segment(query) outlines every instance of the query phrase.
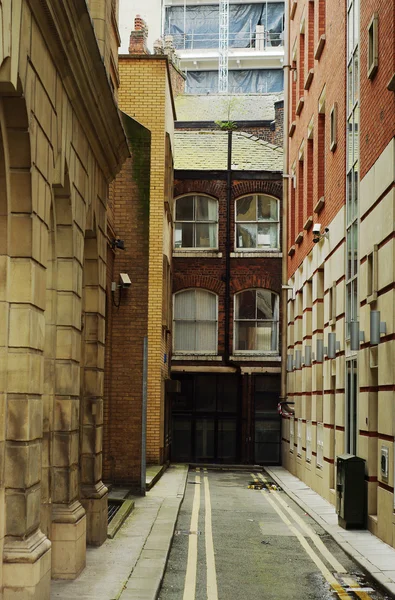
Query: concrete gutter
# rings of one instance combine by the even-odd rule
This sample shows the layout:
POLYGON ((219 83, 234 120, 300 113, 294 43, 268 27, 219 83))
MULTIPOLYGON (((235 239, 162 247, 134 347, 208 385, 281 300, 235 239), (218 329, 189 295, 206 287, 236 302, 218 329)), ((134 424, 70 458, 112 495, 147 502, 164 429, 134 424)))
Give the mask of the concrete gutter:
POLYGON ((184 497, 188 473, 188 465, 170 465, 156 484, 145 496, 134 497, 135 508, 126 519, 113 539, 109 539, 99 548, 91 547, 87 549, 87 566, 76 580, 53 580, 51 586, 51 600, 68 600, 75 598, 82 600, 157 600, 167 562, 180 507, 184 497))
MULTIPOLYGON (((115 600, 157 600, 168 559, 180 507, 185 493, 188 471, 188 465, 172 465, 172 468, 177 469, 179 477, 174 483, 168 496, 165 489, 158 491, 163 497, 158 513, 135 566, 128 580, 115 600)), ((153 496, 159 485, 149 493, 153 496)), ((165 483, 165 478, 161 478, 160 484, 165 483)))

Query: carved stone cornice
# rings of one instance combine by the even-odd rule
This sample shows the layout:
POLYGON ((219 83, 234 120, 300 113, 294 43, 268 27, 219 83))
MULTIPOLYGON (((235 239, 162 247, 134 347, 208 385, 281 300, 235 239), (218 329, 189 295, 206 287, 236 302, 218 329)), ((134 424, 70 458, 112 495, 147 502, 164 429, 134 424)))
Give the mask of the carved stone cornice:
POLYGON ((73 108, 86 134, 93 151, 108 181, 114 178, 129 155, 128 147, 116 104, 95 35, 90 15, 85 1, 75 0, 30 0, 29 4, 51 54, 73 108))
POLYGON ((12 93, 17 90, 18 80, 19 48, 20 36, 21 16, 22 0, 0 0, 0 91, 4 93, 12 93))

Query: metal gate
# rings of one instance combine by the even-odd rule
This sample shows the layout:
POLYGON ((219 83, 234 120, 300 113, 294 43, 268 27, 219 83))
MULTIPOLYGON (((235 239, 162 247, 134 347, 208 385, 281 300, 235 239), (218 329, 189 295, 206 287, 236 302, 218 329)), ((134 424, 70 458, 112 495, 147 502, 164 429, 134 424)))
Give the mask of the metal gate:
POLYGON ((172 417, 172 442, 171 457, 172 461, 191 462, 233 463, 238 461, 240 456, 240 385, 239 376, 232 374, 213 374, 198 373, 194 374, 176 375, 181 382, 181 393, 173 396, 172 417))

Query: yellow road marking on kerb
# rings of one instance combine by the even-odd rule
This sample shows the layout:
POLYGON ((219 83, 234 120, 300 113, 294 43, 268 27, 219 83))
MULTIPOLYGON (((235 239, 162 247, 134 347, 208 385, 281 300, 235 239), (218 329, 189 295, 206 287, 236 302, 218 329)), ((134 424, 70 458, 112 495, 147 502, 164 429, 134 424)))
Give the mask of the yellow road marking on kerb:
POLYGON ((204 479, 205 505, 205 534, 206 556, 207 580, 207 600, 218 600, 218 596, 217 581, 215 561, 212 527, 211 500, 209 486, 209 482, 206 469, 205 468, 204 479))
MULTIPOLYGON (((304 538, 293 526, 289 520, 276 505, 273 499, 275 498, 278 503, 285 509, 294 520, 308 535, 321 553, 338 573, 346 573, 345 569, 330 552, 319 537, 301 517, 287 504, 275 490, 270 490, 270 498, 268 493, 265 496, 269 502, 287 525, 297 536, 301 544, 309 555, 320 569, 326 579, 341 599, 351 598, 336 579, 329 571, 324 564, 304 538), (323 568, 322 569, 314 557, 319 561, 323 568)), ((368 593, 361 590, 357 582, 348 577, 343 579, 344 583, 352 588, 353 593, 358 596, 361 600, 372 600, 368 593)), ((257 474, 259 478, 266 483, 267 479, 261 474, 257 474)), ((257 476, 252 474, 253 478, 257 476)))
POLYGON ((297 538, 300 543, 310 557, 319 569, 327 581, 335 591, 341 600, 351 600, 351 598, 345 591, 319 557, 308 543, 304 537, 293 525, 288 517, 283 512, 271 496, 272 494, 261 491, 261 492, 290 530, 297 538))
POLYGON ((368 593, 360 589, 360 587, 358 583, 350 577, 343 577, 343 583, 347 585, 348 587, 352 588, 352 592, 356 595, 362 600, 372 600, 368 593))
MULTIPOLYGON (((324 557, 329 562, 336 572, 341 573, 346 573, 346 570, 332 554, 327 548, 319 537, 303 519, 283 500, 279 494, 273 491, 276 499, 287 512, 291 515, 293 519, 310 537, 314 544, 324 557)), ((263 481, 268 482, 260 473, 259 476, 263 481)))
POLYGON ((189 536, 188 550, 187 567, 184 588, 183 600, 192 600, 195 598, 196 590, 197 555, 198 522, 200 503, 200 474, 200 469, 196 469, 197 474, 195 476, 195 489, 192 509, 190 529, 191 532, 189 536))

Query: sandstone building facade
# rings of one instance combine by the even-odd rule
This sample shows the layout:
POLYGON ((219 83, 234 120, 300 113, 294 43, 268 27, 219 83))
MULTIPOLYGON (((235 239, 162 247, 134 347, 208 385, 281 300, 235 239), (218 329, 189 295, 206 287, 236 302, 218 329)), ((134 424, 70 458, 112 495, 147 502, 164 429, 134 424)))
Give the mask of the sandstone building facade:
POLYGON ((283 465, 334 504, 336 497, 336 457, 345 452, 362 457, 366 461, 367 523, 370 530, 391 545, 395 546, 394 495, 394 255, 394 133, 395 113, 394 90, 394 3, 349 1, 340 5, 320 0, 312 2, 298 0, 289 4, 289 118, 285 128, 288 138, 288 163, 286 175, 289 181, 288 214, 288 283, 292 289, 288 293, 287 344, 287 394, 289 402, 294 402, 294 415, 283 421, 283 465), (314 234, 313 229, 319 222, 321 235, 314 234))
POLYGON ((51 577, 75 578, 84 567, 86 543, 100 545, 107 536, 107 491, 102 481, 103 392, 106 267, 106 208, 109 186, 129 152, 115 102, 117 53, 116 2, 93 2, 91 15, 87 4, 75 1, 30 3, 23 0, 2 1, 0 13, 0 261, 0 532, 0 594, 1 598, 48 600, 51 577))

